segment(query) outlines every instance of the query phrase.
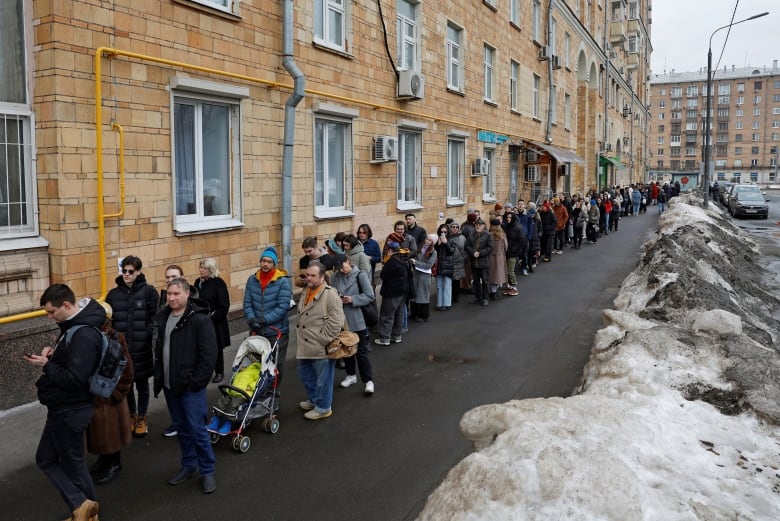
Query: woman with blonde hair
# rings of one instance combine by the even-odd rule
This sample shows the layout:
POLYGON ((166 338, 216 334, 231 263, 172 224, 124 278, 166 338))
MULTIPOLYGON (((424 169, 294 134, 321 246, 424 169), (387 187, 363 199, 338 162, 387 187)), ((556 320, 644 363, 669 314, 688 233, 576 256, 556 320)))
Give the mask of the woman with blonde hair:
POLYGON ((490 291, 490 300, 498 300, 498 289, 507 283, 508 278, 506 260, 506 253, 508 246, 507 238, 505 233, 501 226, 501 222, 497 217, 490 220, 490 227, 489 232, 492 237, 493 248, 488 259, 488 279, 490 291))
POLYGON ((230 305, 228 287, 221 277, 214 258, 204 258, 199 265, 199 277, 194 285, 198 292, 199 298, 209 305, 211 319, 214 325, 218 347, 213 382, 218 383, 224 379, 224 362, 223 349, 230 345, 230 335, 227 317, 230 305))

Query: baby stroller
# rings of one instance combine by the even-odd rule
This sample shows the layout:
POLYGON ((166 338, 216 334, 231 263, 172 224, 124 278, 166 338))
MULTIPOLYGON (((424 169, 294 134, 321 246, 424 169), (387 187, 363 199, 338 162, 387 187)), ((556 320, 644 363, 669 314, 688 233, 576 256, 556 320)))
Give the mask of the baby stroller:
POLYGON ((218 385, 221 396, 217 405, 212 407, 212 417, 207 427, 210 434, 210 442, 215 445, 222 436, 233 436, 232 446, 237 452, 245 453, 250 449, 251 439, 243 433, 253 419, 264 418, 262 425, 265 431, 275 435, 279 431, 280 424, 275 414, 279 407, 277 388, 278 377, 277 364, 278 343, 282 333, 276 329, 277 334, 273 347, 264 336, 250 336, 243 341, 239 347, 233 363, 230 384, 218 385))

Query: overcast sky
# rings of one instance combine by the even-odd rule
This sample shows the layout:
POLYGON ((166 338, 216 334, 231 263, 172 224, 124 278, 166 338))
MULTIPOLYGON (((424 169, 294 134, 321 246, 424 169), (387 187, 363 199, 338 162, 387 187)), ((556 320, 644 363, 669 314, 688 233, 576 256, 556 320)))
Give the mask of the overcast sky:
MULTIPOLYGON (((780 47, 777 43, 780 29, 780 2, 776 0, 652 0, 652 17, 651 38, 653 49, 651 66, 654 74, 674 71, 683 72, 706 70, 709 39, 713 31, 730 23, 736 5, 735 22, 766 11, 771 13, 764 17, 737 25, 732 28, 719 67, 735 65, 739 67, 752 66, 771 66, 774 59, 780 59, 780 47)), ((728 30, 724 28, 712 38, 712 68, 716 67, 728 30)))

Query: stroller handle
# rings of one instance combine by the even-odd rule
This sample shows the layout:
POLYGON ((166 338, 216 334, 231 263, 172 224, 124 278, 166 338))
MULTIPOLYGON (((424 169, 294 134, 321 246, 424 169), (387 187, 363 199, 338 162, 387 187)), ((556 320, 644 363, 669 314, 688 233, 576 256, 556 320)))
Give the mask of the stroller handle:
POLYGON ((278 340, 281 339, 282 335, 282 331, 278 328, 270 325, 267 327, 275 332, 277 341, 278 340))

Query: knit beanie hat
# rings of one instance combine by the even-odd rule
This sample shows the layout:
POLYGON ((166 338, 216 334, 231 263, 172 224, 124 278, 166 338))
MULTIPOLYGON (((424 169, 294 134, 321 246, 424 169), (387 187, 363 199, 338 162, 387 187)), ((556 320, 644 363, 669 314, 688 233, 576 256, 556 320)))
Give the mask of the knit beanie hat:
POLYGON ((279 264, 278 263, 278 257, 274 247, 269 246, 260 254, 260 259, 267 258, 271 259, 275 265, 279 264))

